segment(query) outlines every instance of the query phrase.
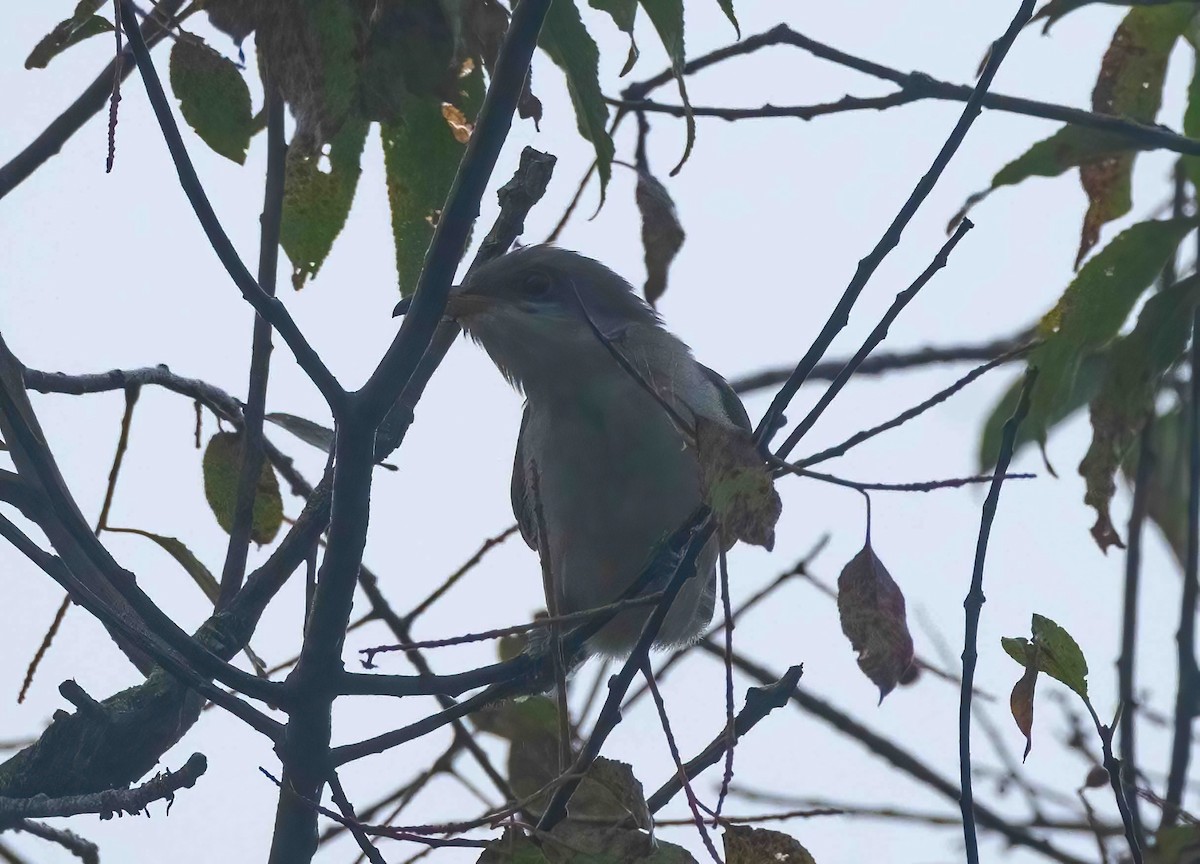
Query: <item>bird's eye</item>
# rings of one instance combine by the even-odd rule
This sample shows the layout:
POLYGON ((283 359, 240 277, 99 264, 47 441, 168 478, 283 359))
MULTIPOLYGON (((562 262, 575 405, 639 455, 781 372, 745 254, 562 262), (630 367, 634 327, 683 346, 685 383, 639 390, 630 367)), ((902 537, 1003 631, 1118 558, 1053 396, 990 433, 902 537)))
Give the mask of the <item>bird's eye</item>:
POLYGON ((531 298, 540 298, 545 296, 550 292, 551 284, 549 276, 543 272, 533 272, 526 276, 524 284, 524 293, 531 298))

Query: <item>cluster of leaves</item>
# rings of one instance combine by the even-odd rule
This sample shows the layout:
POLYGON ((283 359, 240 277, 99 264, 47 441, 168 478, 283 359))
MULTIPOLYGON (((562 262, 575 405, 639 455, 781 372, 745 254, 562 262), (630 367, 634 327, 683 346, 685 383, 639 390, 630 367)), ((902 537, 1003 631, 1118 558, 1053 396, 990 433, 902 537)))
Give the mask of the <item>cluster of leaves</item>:
MULTIPOLYGON (((288 155, 281 243, 293 265, 293 286, 298 289, 317 274, 347 219, 355 195, 371 123, 379 124, 400 289, 406 295, 415 287, 427 247, 483 99, 485 70, 493 68, 508 25, 509 12, 496 0, 303 0, 285 5, 264 0, 210 0, 202 6, 212 24, 240 44, 253 34, 262 78, 280 90, 298 124, 288 155)), ((239 64, 181 27, 170 52, 170 81, 185 120, 214 151, 242 165, 253 136, 263 129, 263 112, 253 112, 251 94, 239 64)), ((580 134, 594 146, 602 198, 610 178, 614 154, 607 103, 600 88, 600 53, 582 18, 576 0, 558 0, 550 7, 538 44, 564 74, 580 134)), ((646 293, 651 302, 665 289, 666 270, 684 238, 672 202, 659 182, 641 164, 636 199, 643 216, 648 272, 646 293)), ((683 0, 588 0, 630 37, 630 51, 621 74, 629 72, 639 56, 633 29, 639 8, 647 15, 665 47, 686 106, 683 0)), ((98 13, 104 0, 80 0, 78 7, 34 48, 25 65, 43 68, 56 54, 92 35, 112 31, 114 25, 98 13)), ((540 120, 543 109, 527 82, 518 107, 522 117, 540 120)), ((695 123, 688 111, 686 158, 694 141, 695 123)), ((716 0, 736 29, 732 0, 716 0)), ((177 16, 184 22, 198 5, 177 16)))
MULTIPOLYGON (((1078 469, 1086 482, 1085 502, 1097 511, 1093 535, 1103 550, 1122 541, 1109 513, 1117 472, 1128 466, 1139 433, 1162 406, 1188 343, 1190 312, 1200 298, 1200 283, 1194 277, 1173 283, 1174 263, 1180 245, 1198 226, 1195 218, 1140 221, 1119 234, 1080 268, 1080 264, 1098 242, 1101 226, 1131 212, 1131 172, 1138 152, 1130 140, 1068 124, 997 172, 989 189, 970 198, 967 208, 994 190, 1040 176, 1057 176, 1077 168, 1088 201, 1076 264, 1078 274, 1036 328, 1038 343, 1027 361, 1041 372, 1018 444, 1044 443, 1050 430, 1089 405, 1093 440, 1078 469), (1125 323, 1141 304, 1135 325, 1127 332, 1125 323)), ((1196 43, 1197 12, 1194 3, 1134 5, 1119 25, 1104 56, 1093 93, 1093 111, 1153 123, 1162 101, 1163 84, 1171 51, 1182 37, 1196 43)), ((1150 506, 1153 517, 1172 540, 1177 554, 1182 558, 1182 498, 1169 490, 1169 478, 1160 478, 1150 506)), ((979 459, 985 469, 993 466, 1001 428, 1016 401, 1020 384, 1014 384, 986 420, 979 459)), ((1181 414, 1168 401, 1157 425, 1165 445, 1183 438, 1181 414)), ((1192 137, 1200 136, 1200 77, 1192 80, 1183 130, 1192 137)), ((1036 18, 1051 24, 1086 1, 1055 0, 1042 8, 1036 18)), ((1182 157, 1182 167, 1193 184, 1200 179, 1200 159, 1182 157)))
MULTIPOLYGON (((509 831, 492 843, 479 858, 480 864, 554 864, 584 860, 598 864, 637 862, 644 864, 694 864, 695 858, 681 847, 653 836, 653 820, 641 785, 628 764, 601 757, 592 764, 568 803, 568 817, 547 833, 539 834, 535 839, 509 831)), ((515 793, 524 802, 520 817, 536 823, 561 772, 559 766, 559 721, 555 701, 545 697, 533 697, 492 706, 479 716, 480 727, 508 741, 507 777, 515 793)), ((725 860, 732 864, 771 861, 793 864, 816 864, 811 855, 793 837, 774 831, 727 825, 723 829, 725 860)))

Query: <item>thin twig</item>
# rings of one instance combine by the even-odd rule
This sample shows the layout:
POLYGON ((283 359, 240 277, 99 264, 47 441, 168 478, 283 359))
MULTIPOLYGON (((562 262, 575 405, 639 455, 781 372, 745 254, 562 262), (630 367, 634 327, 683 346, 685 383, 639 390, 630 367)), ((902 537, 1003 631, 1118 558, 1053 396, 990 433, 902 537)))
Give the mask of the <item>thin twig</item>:
POLYGON ((854 374, 856 369, 887 336, 890 326, 908 304, 939 270, 946 266, 950 254, 965 234, 975 226, 965 217, 959 223, 955 231, 945 242, 931 263, 909 287, 899 293, 891 306, 854 355, 845 365, 809 412, 791 432, 776 453, 781 458, 786 458, 803 436, 809 431, 854 374))
POLYGON ((996 465, 996 474, 983 507, 970 588, 964 602, 966 617, 963 656, 963 674, 959 708, 959 755, 961 794, 960 803, 968 864, 979 864, 970 756, 971 710, 979 625, 984 598, 983 577, 988 543, 999 500, 1003 480, 1014 451, 1017 431, 1028 411, 1032 389, 1037 377, 1037 369, 1030 369, 1026 374, 1016 410, 1004 425, 1000 450, 996 465))
POLYGON ((819 334, 792 374, 776 396, 756 429, 756 437, 765 448, 770 443, 768 437, 776 427, 785 409, 836 336, 848 323, 850 312, 868 282, 885 258, 898 243, 904 230, 935 185, 981 111, 983 98, 1016 37, 1032 15, 1036 0, 1023 0, 1007 31, 993 44, 988 61, 954 128, 931 164, 872 251, 860 261, 857 271, 819 334))
POLYGON ((1187 406, 1189 456, 1188 461, 1187 543, 1177 642, 1178 685, 1174 715, 1173 741, 1165 800, 1169 806, 1163 812, 1162 826, 1174 825, 1176 809, 1182 802, 1190 758, 1193 722, 1197 713, 1200 672, 1197 667, 1195 637, 1197 602, 1200 597, 1200 472, 1200 305, 1192 311, 1191 376, 1187 406))
POLYGON ((884 432, 898 427, 948 399, 980 377, 998 366, 1011 362, 1027 353, 1031 346, 1024 345, 1002 355, 972 370, 949 386, 939 391, 924 401, 881 424, 854 434, 842 442, 799 460, 795 464, 802 467, 807 467, 842 455, 854 447, 884 432))

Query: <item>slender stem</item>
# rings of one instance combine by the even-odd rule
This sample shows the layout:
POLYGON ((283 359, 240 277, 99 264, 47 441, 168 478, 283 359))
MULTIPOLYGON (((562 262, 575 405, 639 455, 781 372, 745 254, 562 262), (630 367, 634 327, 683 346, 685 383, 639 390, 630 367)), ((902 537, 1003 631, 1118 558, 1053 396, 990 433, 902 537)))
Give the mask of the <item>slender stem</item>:
POLYGON ((1174 715, 1173 744, 1165 799, 1168 805, 1163 811, 1163 826, 1174 824, 1183 798, 1192 741, 1192 724, 1197 712, 1200 672, 1197 668, 1195 641, 1197 603, 1200 587, 1198 576, 1198 560, 1200 556, 1200 306, 1193 311, 1191 356, 1191 379, 1187 404, 1189 457, 1188 465, 1187 548, 1177 641, 1178 685, 1174 715))
MULTIPOLYGON (((236 493, 234 517, 221 578, 217 609, 223 609, 240 588, 243 581, 253 525, 254 508, 263 462, 263 425, 272 346, 271 325, 263 316, 255 314, 253 329, 248 397, 243 412, 244 421, 241 438, 242 458, 236 493)), ((264 293, 273 298, 275 292, 287 146, 284 137, 285 108, 282 95, 269 79, 265 82, 267 125, 267 169, 261 225, 258 283, 264 293)))
POLYGON ((1131 821, 1139 846, 1145 846, 1144 831, 1136 788, 1138 776, 1135 727, 1138 710, 1135 684, 1139 586, 1140 578, 1142 533, 1147 511, 1152 476, 1155 469, 1151 418, 1140 433, 1137 469, 1133 487, 1133 499, 1129 524, 1125 566, 1124 595, 1120 654, 1117 661, 1120 701, 1122 711, 1119 726, 1120 773, 1126 792, 1125 797, 1129 804, 1131 821))
POLYGON ((979 858, 970 755, 971 709, 973 693, 973 682, 977 659, 977 640, 982 607, 985 600, 983 592, 983 577, 988 543, 999 500, 1003 480, 1014 451, 1017 431, 1028 411, 1032 389, 1037 377, 1036 368, 1027 372, 1015 412, 1004 424, 1000 451, 996 467, 996 474, 983 507, 970 589, 964 601, 966 616, 963 655, 963 670, 959 709, 959 759, 961 794, 960 803, 968 864, 978 864, 979 858))
POLYGON ((756 429, 756 438, 766 447, 787 406, 837 335, 848 323, 850 313, 863 289, 886 257, 899 242, 904 230, 936 184, 981 111, 983 98, 1016 37, 1032 15, 1035 0, 1023 0, 1007 31, 992 46, 987 63, 954 128, 931 164, 872 251, 860 261, 856 273, 816 339, 774 399, 756 429))

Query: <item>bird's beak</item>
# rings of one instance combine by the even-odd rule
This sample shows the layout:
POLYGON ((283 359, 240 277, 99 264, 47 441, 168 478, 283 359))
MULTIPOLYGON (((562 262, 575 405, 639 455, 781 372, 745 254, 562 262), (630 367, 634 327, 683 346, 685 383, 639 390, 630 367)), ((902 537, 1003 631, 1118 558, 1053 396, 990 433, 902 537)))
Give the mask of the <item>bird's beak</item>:
MULTIPOLYGON (((447 300, 444 316, 451 319, 457 320, 488 309, 492 307, 494 301, 489 297, 473 293, 468 291, 464 292, 461 285, 451 287, 451 292, 447 300)), ((412 295, 401 300, 395 307, 393 311, 393 318, 406 314, 409 310, 412 302, 412 295)))

